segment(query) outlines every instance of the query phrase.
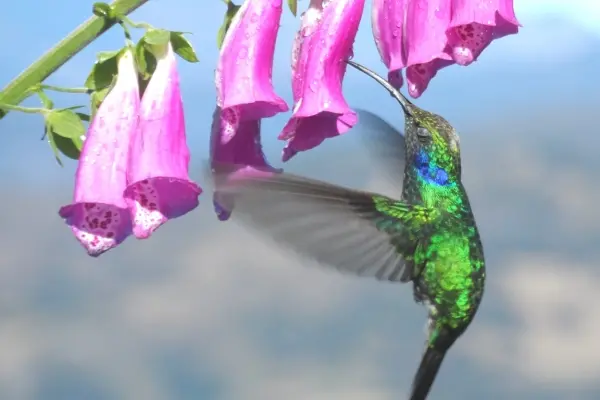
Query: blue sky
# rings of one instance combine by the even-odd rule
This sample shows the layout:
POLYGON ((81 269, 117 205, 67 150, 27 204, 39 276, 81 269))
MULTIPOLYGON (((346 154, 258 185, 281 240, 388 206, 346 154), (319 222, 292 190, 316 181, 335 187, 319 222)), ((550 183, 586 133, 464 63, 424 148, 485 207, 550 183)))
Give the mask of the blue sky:
MULTIPOLYGON (((224 7, 221 1, 152 0, 131 17, 168 29, 189 31, 201 63, 180 63, 188 138, 193 160, 192 176, 206 188, 197 211, 164 226, 148 241, 130 240, 96 260, 88 259, 56 213, 71 198, 75 162, 59 168, 41 137, 42 125, 39 117, 12 113, 0 122, 0 133, 5 137, 0 153, 0 181, 3 206, 0 210, 0 340, 4 345, 0 365, 0 399, 17 399, 305 399, 386 400, 404 398, 421 352, 426 311, 413 303, 409 288, 331 274, 277 248, 262 236, 233 222, 218 225, 210 207, 210 186, 202 181, 201 167, 208 157, 209 130, 215 95, 212 79, 217 55, 215 37, 224 7)), ((596 171, 600 168, 597 118, 600 84, 594 73, 600 66, 600 3, 590 0, 570 1, 516 0, 517 15, 524 26, 521 33, 493 43, 473 66, 448 68, 439 73, 417 104, 443 115, 460 130, 465 182, 481 228, 489 269, 487 294, 476 322, 452 350, 433 389, 432 399, 592 399, 599 398, 600 352, 594 351, 600 331, 600 275, 597 268, 600 214, 596 207, 600 199, 596 171)), ((5 4, 0 19, 0 35, 6 39, 0 58, 0 87, 90 15, 91 2, 70 0, 51 2, 24 0, 5 4)), ((390 187, 357 138, 369 133, 360 127, 284 165, 288 170, 351 186, 390 192, 390 187)), ((343 88, 351 106, 371 109, 401 127, 398 107, 365 77, 349 70, 343 88)), ((48 79, 49 84, 81 86, 97 52, 121 46, 122 34, 114 28, 48 79)), ((289 67, 291 40, 299 22, 285 11, 277 47, 273 81, 279 94, 290 101, 289 67)), ((370 32, 369 13, 365 12, 355 46, 355 60, 383 72, 370 32)), ((263 139, 269 158, 278 166, 282 143, 275 140, 289 113, 264 122, 263 139)), ((70 96, 55 96, 60 105, 86 104, 87 99, 70 96)))

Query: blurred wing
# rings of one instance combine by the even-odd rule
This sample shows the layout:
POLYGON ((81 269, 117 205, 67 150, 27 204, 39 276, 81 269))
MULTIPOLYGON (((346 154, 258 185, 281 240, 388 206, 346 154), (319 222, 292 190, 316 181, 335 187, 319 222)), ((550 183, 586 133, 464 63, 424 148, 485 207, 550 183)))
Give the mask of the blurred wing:
POLYGON ((276 241, 302 255, 339 270, 361 276, 373 276, 381 280, 407 282, 412 279, 412 257, 416 243, 422 232, 426 232, 435 213, 422 207, 408 205, 384 196, 353 190, 298 176, 282 173, 259 176, 246 175, 227 180, 226 176, 217 171, 217 190, 232 195, 234 206, 233 216, 239 216, 266 232, 276 241))
POLYGON ((373 160, 391 187, 398 188, 398 195, 402 189, 404 172, 406 160, 405 145, 405 139, 402 133, 380 117, 369 111, 362 109, 356 109, 358 114, 359 120, 355 128, 360 131, 360 138, 365 144, 373 160))

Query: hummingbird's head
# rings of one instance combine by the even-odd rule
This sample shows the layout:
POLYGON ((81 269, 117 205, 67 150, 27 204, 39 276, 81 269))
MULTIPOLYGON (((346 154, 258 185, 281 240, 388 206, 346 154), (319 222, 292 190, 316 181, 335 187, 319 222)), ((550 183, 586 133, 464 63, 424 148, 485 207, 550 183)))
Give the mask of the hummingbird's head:
POLYGON ((460 175, 460 146, 458 134, 444 117, 422 109, 416 106, 386 80, 371 70, 355 62, 347 60, 350 65, 369 76, 381 84, 399 103, 403 110, 405 118, 405 137, 407 162, 419 167, 428 167, 424 164, 434 163, 436 167, 444 170, 446 174, 460 175))

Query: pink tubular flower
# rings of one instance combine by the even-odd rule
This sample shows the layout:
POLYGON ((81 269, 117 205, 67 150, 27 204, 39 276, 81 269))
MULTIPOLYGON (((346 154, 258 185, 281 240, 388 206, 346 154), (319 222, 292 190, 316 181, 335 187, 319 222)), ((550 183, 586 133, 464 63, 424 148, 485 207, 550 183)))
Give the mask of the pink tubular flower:
POLYGON ((400 69, 405 68, 409 94, 413 97, 419 97, 426 89, 429 83, 439 70, 454 63, 465 66, 475 61, 484 49, 495 39, 518 32, 519 24, 515 16, 512 0, 373 0, 372 21, 373 33, 378 49, 383 61, 389 70, 389 81, 398 88, 403 84, 400 69))
POLYGON ((494 40, 510 34, 516 34, 520 25, 515 14, 512 0, 452 0, 452 19, 449 26, 448 35, 450 53, 457 64, 465 66, 475 61, 484 49, 494 40))
POLYGON ((342 93, 342 82, 346 69, 346 61, 352 54, 352 48, 364 7, 364 0, 330 0, 324 6, 322 0, 312 0, 308 9, 302 16, 301 28, 296 35, 292 57, 292 86, 295 105, 293 115, 281 132, 279 139, 288 141, 283 153, 283 161, 287 161, 298 152, 314 148, 326 139, 345 133, 355 125, 358 119, 356 114, 347 104, 342 93))
POLYGON ((60 209, 59 214, 71 228, 76 237, 90 255, 96 257, 121 243, 131 232, 131 223, 123 195, 126 185, 127 152, 130 140, 137 128, 139 105, 139 93, 137 73, 132 52, 128 50, 120 56, 118 63, 118 76, 115 85, 105 98, 90 125, 84 143, 77 170, 73 203, 60 209))
POLYGON ((437 73, 441 69, 452 64, 451 57, 445 50, 447 46, 446 30, 451 20, 451 0, 440 0, 434 1, 418 0, 408 2, 405 35, 407 68, 406 73, 408 92, 413 97, 419 97, 426 89, 430 81, 437 73))
POLYGON ((371 20, 372 30, 376 45, 383 62, 389 70, 388 77, 388 81, 397 88, 401 87, 403 83, 401 70, 406 67, 405 46, 403 38, 404 34, 406 7, 409 0, 372 0, 371 20))
POLYGON ((242 120, 256 120, 273 116, 278 113, 288 111, 288 104, 275 93, 272 83, 272 68, 276 41, 282 10, 282 0, 245 0, 233 19, 225 37, 220 53, 216 71, 217 105, 223 109, 238 107, 242 120))
POLYGON ((160 226, 169 219, 175 218, 185 214, 197 207, 198 197, 202 191, 194 182, 190 181, 188 173, 190 156, 186 141, 183 106, 180 93, 179 78, 176 68, 176 58, 170 43, 153 50, 157 60, 156 68, 141 99, 139 126, 130 143, 127 176, 128 185, 124 193, 133 224, 133 233, 139 239, 147 238, 160 226))
MULTIPOLYGON (((235 175, 255 170, 277 172, 281 171, 270 166, 267 162, 263 153, 260 141, 261 120, 253 120, 241 121, 239 110, 235 107, 222 110, 218 107, 214 110, 211 134, 211 165, 214 170, 221 163, 242 167, 242 169, 235 171, 235 175)), ((218 187, 213 196, 213 202, 216 214, 221 222, 229 219, 233 206, 233 200, 228 196, 219 192, 218 187)), ((234 175, 229 175, 228 179, 234 179, 234 175)))

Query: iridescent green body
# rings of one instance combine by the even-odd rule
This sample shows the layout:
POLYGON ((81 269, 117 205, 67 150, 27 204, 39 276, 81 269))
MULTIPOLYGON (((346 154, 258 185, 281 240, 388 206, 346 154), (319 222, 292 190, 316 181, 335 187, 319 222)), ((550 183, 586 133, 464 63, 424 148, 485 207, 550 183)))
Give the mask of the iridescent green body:
POLYGON ((483 250, 478 231, 466 192, 461 181, 461 169, 458 139, 452 126, 442 117, 417 109, 412 111, 412 116, 406 117, 406 162, 402 200, 410 204, 420 204, 428 208, 440 211, 444 216, 435 222, 435 228, 432 233, 419 241, 413 257, 413 274, 417 277, 414 281, 415 298, 430 303, 433 323, 430 342, 434 342, 442 330, 449 329, 457 336, 469 325, 477 309, 483 295, 485 276, 485 266, 483 250), (444 171, 447 178, 443 180, 428 179, 421 164, 423 153, 427 156, 428 172, 444 171), (408 132, 417 129, 427 129, 431 135, 431 144, 419 142, 418 134, 412 135, 408 132))
MULTIPOLYGON (((415 300, 429 305, 429 334, 426 349, 413 383, 411 400, 423 399, 427 396, 447 351, 473 320, 482 299, 485 283, 485 264, 482 244, 466 191, 461 181, 461 162, 458 136, 453 128, 443 117, 420 109, 402 97, 401 100, 405 113, 405 145, 406 159, 401 202, 411 205, 418 205, 433 212, 437 211, 438 218, 420 222, 423 228, 412 247, 398 248, 404 255, 412 276, 415 300)), ((394 211, 382 204, 377 210, 393 215, 394 211)))

